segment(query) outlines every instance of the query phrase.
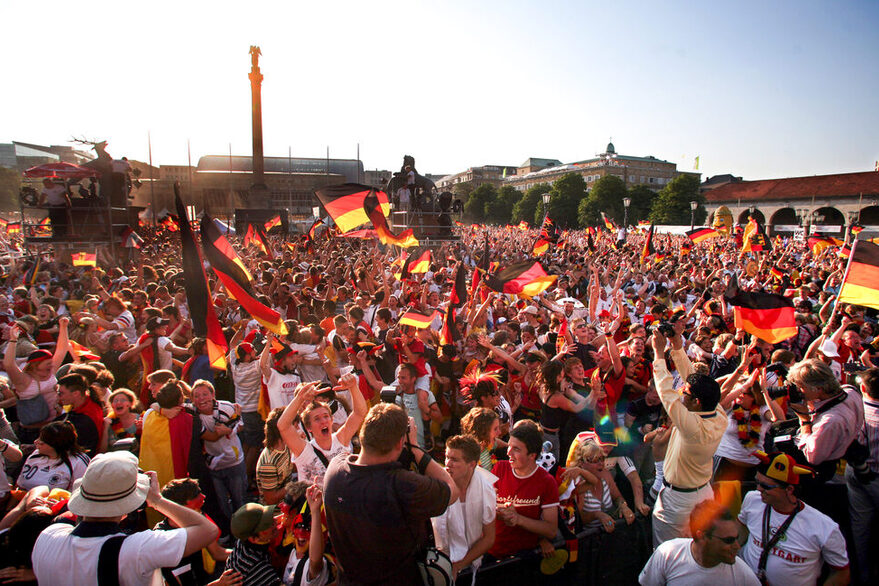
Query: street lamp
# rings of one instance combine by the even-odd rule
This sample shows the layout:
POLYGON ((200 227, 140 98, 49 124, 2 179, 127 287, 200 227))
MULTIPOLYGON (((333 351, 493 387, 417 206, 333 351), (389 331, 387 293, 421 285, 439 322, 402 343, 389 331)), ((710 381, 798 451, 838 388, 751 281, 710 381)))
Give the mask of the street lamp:
POLYGON ((627 221, 628 213, 628 209, 631 203, 631 198, 627 196, 623 198, 624 212, 624 223, 623 221, 624 232, 627 231, 628 224, 627 221))
POLYGON ((548 205, 550 201, 551 195, 547 192, 542 195, 544 206, 544 219, 543 217, 544 223, 548 215, 548 205))
POLYGON ((690 203, 691 215, 691 230, 694 230, 695 212, 698 206, 698 202, 694 200, 692 200, 688 203, 690 203))

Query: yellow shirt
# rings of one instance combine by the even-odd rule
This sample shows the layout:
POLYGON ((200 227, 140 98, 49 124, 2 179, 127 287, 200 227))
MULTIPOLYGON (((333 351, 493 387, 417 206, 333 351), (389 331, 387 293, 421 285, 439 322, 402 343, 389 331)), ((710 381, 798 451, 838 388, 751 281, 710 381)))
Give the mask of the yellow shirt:
MULTIPOLYGON (((698 488, 709 482, 712 475, 713 457, 728 424, 727 416, 719 404, 714 412, 697 412, 689 411, 680 400, 680 394, 672 388, 673 377, 668 371, 664 358, 653 362, 655 384, 662 402, 674 426, 671 432, 663 468, 665 481, 678 488, 698 488)), ((686 378, 692 371, 692 366, 684 351, 673 349, 671 353, 672 359, 682 378, 686 378)))

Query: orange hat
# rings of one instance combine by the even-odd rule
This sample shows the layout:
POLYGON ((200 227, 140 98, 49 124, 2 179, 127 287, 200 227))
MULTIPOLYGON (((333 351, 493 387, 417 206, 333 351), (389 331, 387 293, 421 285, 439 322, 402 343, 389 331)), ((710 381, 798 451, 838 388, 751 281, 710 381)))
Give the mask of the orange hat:
POLYGON ((768 477, 785 483, 794 485, 799 484, 799 477, 806 474, 814 476, 814 470, 808 467, 800 465, 790 456, 781 452, 775 452, 771 454, 767 454, 761 451, 757 451, 753 454, 759 459, 761 463, 758 467, 758 471, 768 477))

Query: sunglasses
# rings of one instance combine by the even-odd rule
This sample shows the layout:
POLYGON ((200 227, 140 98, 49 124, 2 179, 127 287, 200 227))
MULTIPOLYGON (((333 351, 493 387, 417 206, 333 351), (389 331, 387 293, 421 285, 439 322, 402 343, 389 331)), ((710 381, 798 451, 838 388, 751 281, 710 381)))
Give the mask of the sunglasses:
POLYGON ((738 536, 723 537, 719 537, 712 534, 711 533, 710 537, 717 539, 721 541, 727 545, 732 545, 738 541, 738 536))
POLYGON ((770 484, 757 480, 756 482, 758 486, 764 490, 768 490, 767 491, 775 489, 780 487, 780 485, 776 484, 770 484))

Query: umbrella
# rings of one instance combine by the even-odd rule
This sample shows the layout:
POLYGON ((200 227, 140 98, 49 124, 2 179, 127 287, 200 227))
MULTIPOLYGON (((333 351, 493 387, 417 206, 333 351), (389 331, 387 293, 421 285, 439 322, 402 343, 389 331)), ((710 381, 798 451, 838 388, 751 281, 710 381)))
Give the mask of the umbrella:
POLYGON ((51 178, 74 179, 81 179, 89 177, 96 177, 100 175, 97 171, 66 162, 59 162, 40 165, 29 168, 24 172, 24 176, 30 178, 51 178))
POLYGON ((556 300, 556 303, 560 304, 567 303, 573 303, 575 308, 585 308, 584 304, 579 300, 572 297, 567 297, 556 300))

